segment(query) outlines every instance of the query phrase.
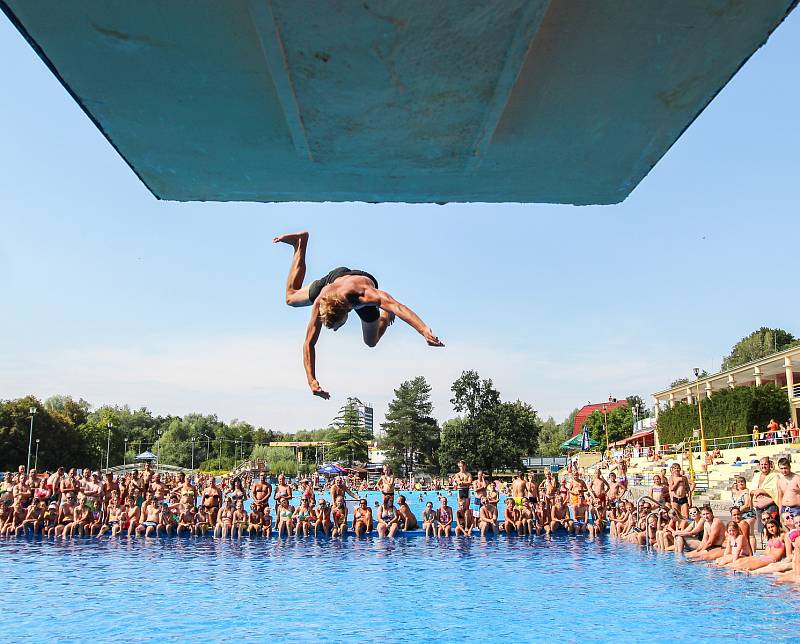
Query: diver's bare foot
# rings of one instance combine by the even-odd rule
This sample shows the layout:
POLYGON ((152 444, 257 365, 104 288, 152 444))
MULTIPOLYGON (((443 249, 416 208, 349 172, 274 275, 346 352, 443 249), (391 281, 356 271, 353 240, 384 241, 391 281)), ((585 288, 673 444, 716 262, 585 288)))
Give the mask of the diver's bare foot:
POLYGON ((299 243, 306 243, 310 234, 306 231, 299 232, 284 234, 273 238, 273 243, 277 243, 282 242, 290 245, 296 248, 299 243))

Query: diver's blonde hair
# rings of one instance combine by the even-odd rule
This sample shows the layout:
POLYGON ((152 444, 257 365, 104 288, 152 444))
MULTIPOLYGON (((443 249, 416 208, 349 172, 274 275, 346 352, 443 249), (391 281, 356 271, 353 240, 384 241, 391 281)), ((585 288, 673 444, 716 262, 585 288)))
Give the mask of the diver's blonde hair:
POLYGON ((332 328, 346 317, 350 309, 350 306, 345 298, 341 294, 334 293, 320 297, 319 304, 319 315, 321 320, 326 327, 332 328))

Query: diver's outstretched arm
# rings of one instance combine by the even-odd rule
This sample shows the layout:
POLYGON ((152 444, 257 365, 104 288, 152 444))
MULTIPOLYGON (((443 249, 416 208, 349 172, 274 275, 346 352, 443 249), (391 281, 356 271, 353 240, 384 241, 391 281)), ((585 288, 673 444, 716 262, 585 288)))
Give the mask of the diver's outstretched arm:
POLYGON ((371 300, 377 300, 379 308, 394 314, 408 324, 424 337, 429 346, 443 347, 444 345, 432 331, 413 310, 394 299, 391 295, 383 291, 376 289, 368 289, 364 299, 371 300))
POLYGON ((307 329, 303 352, 303 360, 309 386, 313 394, 324 399, 329 399, 330 395, 327 391, 323 390, 316 378, 315 371, 315 346, 320 333, 322 324, 319 315, 319 305, 317 300, 312 306, 311 315, 307 329))

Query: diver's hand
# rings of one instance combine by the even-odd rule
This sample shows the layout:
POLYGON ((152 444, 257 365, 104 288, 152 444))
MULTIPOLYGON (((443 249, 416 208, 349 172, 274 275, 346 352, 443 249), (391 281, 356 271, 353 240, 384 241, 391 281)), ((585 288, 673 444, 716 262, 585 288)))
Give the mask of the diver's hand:
POLYGON ((444 347, 445 345, 441 342, 437 336, 435 336, 430 328, 429 328, 422 334, 429 346, 438 347, 444 347))
POLYGON ((315 380, 310 383, 310 387, 313 395, 318 396, 326 400, 330 398, 330 394, 326 391, 322 389, 317 380, 315 380))

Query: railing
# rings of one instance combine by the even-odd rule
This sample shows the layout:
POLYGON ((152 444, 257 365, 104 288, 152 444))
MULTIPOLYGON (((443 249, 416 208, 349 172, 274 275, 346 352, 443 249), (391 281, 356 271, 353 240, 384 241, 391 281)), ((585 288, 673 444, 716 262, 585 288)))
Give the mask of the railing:
MULTIPOLYGON (((706 444, 707 450, 712 451, 716 449, 731 449, 745 447, 752 447, 764 445, 772 445, 798 443, 800 438, 792 439, 787 430, 784 436, 779 437, 777 432, 773 433, 763 430, 755 442, 752 434, 747 434, 718 437, 706 437, 706 444)), ((687 451, 689 447, 686 441, 676 444, 662 444, 658 451, 659 455, 672 454, 679 454, 687 451)), ((701 452, 700 437, 691 439, 691 452, 701 452)), ((643 456, 647 456, 648 448, 641 448, 643 456)))

